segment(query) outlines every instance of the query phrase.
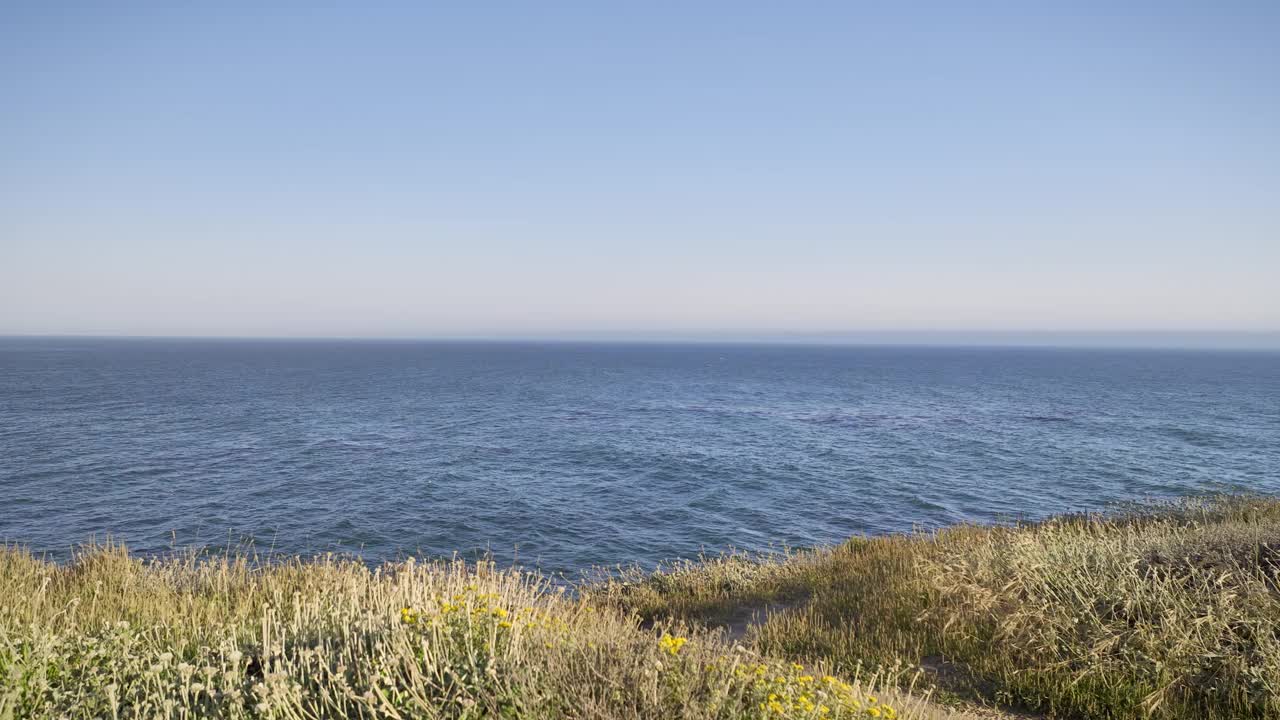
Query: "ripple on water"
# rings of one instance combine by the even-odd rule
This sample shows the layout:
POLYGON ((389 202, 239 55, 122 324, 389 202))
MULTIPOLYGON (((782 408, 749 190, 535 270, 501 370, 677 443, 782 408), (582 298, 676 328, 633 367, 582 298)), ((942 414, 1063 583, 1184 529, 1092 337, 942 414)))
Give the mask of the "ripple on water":
POLYGON ((223 545, 256 537, 256 547, 288 552, 353 551, 375 560, 408 554, 490 553, 567 572, 595 563, 643 563, 719 549, 837 542, 850 534, 898 531, 965 521, 986 522, 1098 507, 1106 502, 1223 490, 1280 491, 1280 357, 1264 353, 1155 353, 857 348, 538 345, 534 344, 4 340, 0 349, 0 537, 61 554, 94 534, 120 536, 145 553, 196 542, 223 545))

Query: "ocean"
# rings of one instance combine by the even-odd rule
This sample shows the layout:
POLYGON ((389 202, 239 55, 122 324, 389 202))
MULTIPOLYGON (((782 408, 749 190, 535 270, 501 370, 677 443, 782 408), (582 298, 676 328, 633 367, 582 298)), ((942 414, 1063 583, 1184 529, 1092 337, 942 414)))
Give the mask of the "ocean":
POLYGON ((1104 507, 1117 502, 1227 491, 1280 492, 1280 354, 1268 352, 748 345, 0 338, 0 538, 64 560, 81 542, 111 537, 146 555, 203 546, 296 554, 353 553, 373 562, 409 555, 480 557, 571 575, 589 567, 654 562, 735 548, 752 551, 828 544, 854 536, 965 522, 1001 522, 1104 507))

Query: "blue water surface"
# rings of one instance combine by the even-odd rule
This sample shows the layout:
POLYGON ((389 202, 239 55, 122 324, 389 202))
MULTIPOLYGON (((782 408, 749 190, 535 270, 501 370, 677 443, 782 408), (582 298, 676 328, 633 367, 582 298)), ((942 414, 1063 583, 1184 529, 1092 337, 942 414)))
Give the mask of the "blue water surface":
POLYGON ((857 533, 879 533, 968 521, 992 521, 1103 507, 1109 502, 1230 490, 1280 492, 1280 354, 1260 352, 620 344, 58 339, 0 338, 0 537, 64 559, 75 544, 110 534, 145 554, 194 545, 225 546, 253 538, 259 549, 291 553, 356 552, 373 561, 411 554, 494 553, 500 560, 569 573, 594 565, 643 563, 734 547, 751 549, 831 543, 857 533))

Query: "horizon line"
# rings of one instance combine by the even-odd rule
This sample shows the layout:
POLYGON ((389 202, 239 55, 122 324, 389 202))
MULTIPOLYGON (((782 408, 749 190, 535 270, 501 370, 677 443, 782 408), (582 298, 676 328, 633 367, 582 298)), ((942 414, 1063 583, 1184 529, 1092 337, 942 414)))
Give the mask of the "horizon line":
POLYGON ((406 342, 547 343, 824 346, 831 347, 863 346, 1056 348, 1097 349, 1280 350, 1280 330, 894 330, 770 331, 568 331, 533 333, 448 333, 413 335, 339 335, 198 334, 0 333, 0 339, 95 340, 150 340, 323 342, 406 342))

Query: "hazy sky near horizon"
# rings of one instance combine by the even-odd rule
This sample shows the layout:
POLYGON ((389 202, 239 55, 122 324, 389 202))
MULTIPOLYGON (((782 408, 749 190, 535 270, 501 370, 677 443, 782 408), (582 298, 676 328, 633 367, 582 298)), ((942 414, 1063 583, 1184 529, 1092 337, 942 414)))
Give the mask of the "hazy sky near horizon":
POLYGON ((0 333, 346 336, 518 335, 881 330, 1280 330, 1280 2, 672 3, 68 3, 52 1, 0 4, 0 333))

